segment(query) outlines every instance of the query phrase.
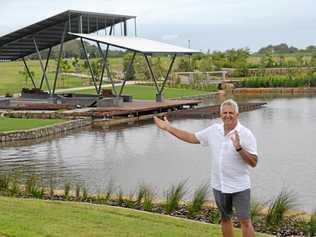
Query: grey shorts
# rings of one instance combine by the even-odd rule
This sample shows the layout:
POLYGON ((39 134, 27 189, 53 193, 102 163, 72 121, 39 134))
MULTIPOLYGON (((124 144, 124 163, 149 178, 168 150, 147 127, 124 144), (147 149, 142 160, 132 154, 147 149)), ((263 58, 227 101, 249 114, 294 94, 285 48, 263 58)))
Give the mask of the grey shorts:
POLYGON ((223 193, 220 191, 213 189, 216 204, 221 214, 221 219, 229 219, 232 217, 233 211, 233 207, 239 220, 248 219, 250 219, 250 189, 247 189, 243 191, 234 193, 223 193))

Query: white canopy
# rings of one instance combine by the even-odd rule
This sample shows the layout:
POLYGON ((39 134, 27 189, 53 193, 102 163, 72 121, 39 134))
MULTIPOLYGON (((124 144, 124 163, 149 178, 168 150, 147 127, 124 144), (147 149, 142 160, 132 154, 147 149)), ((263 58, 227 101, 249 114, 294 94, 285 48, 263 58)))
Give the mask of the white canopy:
POLYGON ((108 44, 112 46, 146 54, 156 54, 160 53, 173 54, 187 54, 198 53, 198 51, 187 48, 180 47, 160 42, 138 37, 118 36, 98 36, 89 34, 69 33, 68 34, 77 36, 86 39, 102 43, 108 44))

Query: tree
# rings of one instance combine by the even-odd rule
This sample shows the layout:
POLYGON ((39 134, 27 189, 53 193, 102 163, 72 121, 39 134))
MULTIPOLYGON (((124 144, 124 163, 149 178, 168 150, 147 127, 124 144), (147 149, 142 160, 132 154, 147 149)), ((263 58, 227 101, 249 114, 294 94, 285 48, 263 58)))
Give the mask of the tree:
POLYGON ((226 58, 225 53, 216 51, 214 52, 213 52, 211 56, 213 64, 214 64, 215 68, 215 70, 221 70, 224 66, 226 62, 226 58))
POLYGON ((179 61, 177 69, 177 71, 184 72, 191 72, 192 70, 192 69, 189 58, 187 57, 182 57, 179 61))
POLYGON ((272 49, 268 49, 266 50, 265 50, 261 58, 261 65, 264 67, 273 67, 275 63, 274 59, 273 58, 273 54, 272 49))
POLYGON ((311 57, 310 65, 313 67, 316 67, 316 53, 314 53, 311 57))

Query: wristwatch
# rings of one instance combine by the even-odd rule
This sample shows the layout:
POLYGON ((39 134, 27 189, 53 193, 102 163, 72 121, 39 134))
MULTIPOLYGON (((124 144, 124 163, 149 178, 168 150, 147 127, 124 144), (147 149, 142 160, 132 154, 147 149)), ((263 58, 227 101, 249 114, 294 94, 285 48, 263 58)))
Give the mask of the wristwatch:
POLYGON ((241 151, 243 148, 242 147, 238 147, 240 148, 236 149, 237 152, 241 151))

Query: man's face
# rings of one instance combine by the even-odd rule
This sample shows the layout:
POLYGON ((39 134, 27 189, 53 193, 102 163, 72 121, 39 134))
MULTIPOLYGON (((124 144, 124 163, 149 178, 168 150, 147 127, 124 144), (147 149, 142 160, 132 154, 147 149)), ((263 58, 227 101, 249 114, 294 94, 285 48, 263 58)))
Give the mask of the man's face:
POLYGON ((237 123, 237 120, 239 115, 234 109, 231 105, 224 105, 221 114, 221 118, 225 126, 226 125, 233 125, 237 123))

